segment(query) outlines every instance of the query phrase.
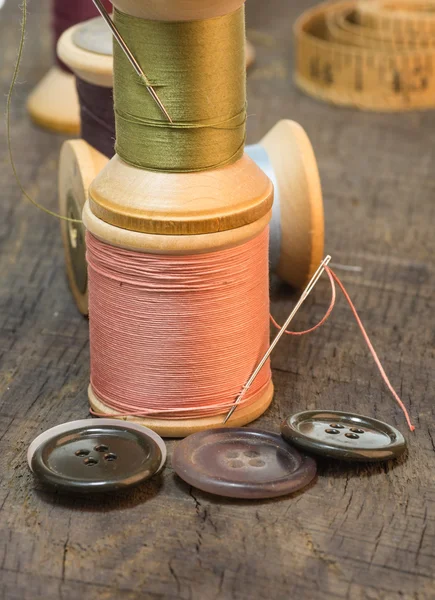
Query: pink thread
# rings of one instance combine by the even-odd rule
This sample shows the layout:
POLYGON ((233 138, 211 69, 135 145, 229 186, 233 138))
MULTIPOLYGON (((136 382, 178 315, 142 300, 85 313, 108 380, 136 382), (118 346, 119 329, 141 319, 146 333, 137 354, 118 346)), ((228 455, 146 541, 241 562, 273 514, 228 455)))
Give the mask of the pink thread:
MULTIPOLYGON (((331 302, 329 307, 322 319, 314 326, 307 330, 299 332, 294 332, 289 330, 285 330, 285 334, 296 336, 301 336, 312 332, 324 324, 329 317, 334 307, 336 299, 336 291, 334 281, 329 269, 326 266, 325 269, 329 277, 331 283, 332 293, 331 302)), ((271 314, 270 319, 276 328, 281 329, 281 327, 275 320, 271 314)))
MULTIPOLYGON (((336 297, 334 281, 338 284, 351 309, 358 324, 368 347, 372 355, 380 373, 389 390, 399 405, 404 414, 410 430, 414 431, 415 427, 412 423, 408 412, 403 402, 394 389, 385 372, 378 356, 372 344, 352 301, 340 279, 327 265, 325 269, 329 277, 332 289, 332 298, 331 303, 326 313, 319 323, 313 327, 305 331, 300 332, 284 331, 290 335, 303 335, 313 331, 322 325, 330 315, 335 304, 336 297)), ((276 327, 280 329, 280 327, 271 315, 271 321, 276 327)))
MULTIPOLYGON (((111 246, 87 233, 91 362, 91 384, 95 393, 116 416, 157 416, 162 419, 177 418, 207 417, 223 414, 229 409, 269 345, 268 232, 266 228, 259 236, 241 245, 221 251, 185 256, 173 256, 135 252, 111 246)), ((271 376, 268 362, 241 403, 245 406, 251 404, 267 386, 271 376)))

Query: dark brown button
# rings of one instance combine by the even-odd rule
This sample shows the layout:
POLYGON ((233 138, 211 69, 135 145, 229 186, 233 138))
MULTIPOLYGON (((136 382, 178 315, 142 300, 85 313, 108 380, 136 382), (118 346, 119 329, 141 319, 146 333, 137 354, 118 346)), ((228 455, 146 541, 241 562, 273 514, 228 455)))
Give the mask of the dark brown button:
POLYGON ((162 468, 166 459, 166 449, 163 440, 154 432, 137 424, 115 419, 89 419, 66 423, 45 431, 32 442, 28 451, 28 463, 31 470, 41 481, 60 490, 85 493, 110 492, 137 485, 150 478, 162 468))
POLYGON ((382 461, 392 459, 401 455, 406 447, 406 442, 401 433, 395 428, 383 422, 369 417, 337 411, 323 411, 317 410, 298 413, 288 418, 282 423, 281 430, 283 437, 289 442, 304 450, 331 458, 346 460, 369 461, 382 461))
POLYGON ((260 430, 240 428, 220 428, 193 434, 177 444, 173 456, 172 464, 177 475, 191 485, 204 491, 223 496, 249 499, 273 497, 289 494, 307 485, 316 475, 316 466, 313 459, 302 454, 284 441, 280 435, 260 430))

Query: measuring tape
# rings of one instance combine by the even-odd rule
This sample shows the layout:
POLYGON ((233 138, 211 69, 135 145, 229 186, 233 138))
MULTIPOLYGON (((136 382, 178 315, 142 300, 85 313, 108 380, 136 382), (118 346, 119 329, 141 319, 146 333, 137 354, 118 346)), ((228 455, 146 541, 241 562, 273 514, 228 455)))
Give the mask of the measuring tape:
POLYGON ((422 37, 435 36, 435 4, 434 0, 425 0, 421 1, 415 0, 361 0, 358 6, 358 10, 360 17, 360 23, 365 27, 389 33, 391 36, 406 37, 410 35, 417 38, 422 37))
POLYGON ((366 0, 359 2, 353 1, 326 3, 305 12, 295 23, 296 57, 295 82, 303 90, 316 98, 340 105, 353 106, 366 110, 389 111, 400 111, 433 108, 435 103, 435 0, 429 0, 423 4, 411 1, 366 0))

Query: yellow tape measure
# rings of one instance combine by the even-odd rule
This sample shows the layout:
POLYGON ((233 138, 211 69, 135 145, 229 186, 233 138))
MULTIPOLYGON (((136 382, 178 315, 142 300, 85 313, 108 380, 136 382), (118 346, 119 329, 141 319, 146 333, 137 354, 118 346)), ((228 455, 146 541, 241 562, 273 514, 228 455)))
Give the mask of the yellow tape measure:
POLYGON ((433 108, 435 104, 435 0, 419 3, 410 1, 366 0, 361 2, 349 1, 323 4, 304 13, 295 23, 296 54, 295 81, 300 88, 314 97, 340 105, 355 106, 365 110, 398 111, 433 108))
POLYGON ((385 32, 393 36, 407 36, 411 35, 416 37, 435 36, 435 2, 432 0, 360 0, 358 7, 358 11, 361 25, 365 27, 385 32))

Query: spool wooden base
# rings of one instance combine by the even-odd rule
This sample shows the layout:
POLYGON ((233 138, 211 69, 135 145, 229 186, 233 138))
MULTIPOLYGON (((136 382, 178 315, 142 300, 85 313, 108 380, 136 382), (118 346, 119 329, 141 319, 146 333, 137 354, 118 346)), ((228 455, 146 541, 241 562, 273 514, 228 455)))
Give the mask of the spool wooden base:
POLYGON ((75 135, 79 133, 80 129, 80 123, 79 104, 75 84, 75 79, 72 74, 64 72, 58 66, 53 66, 32 92, 28 98, 27 107, 29 113, 33 121, 38 125, 42 127, 58 133, 71 134, 75 135))
MULTIPOLYGON (((267 409, 271 403, 274 390, 272 381, 270 381, 266 389, 259 393, 257 398, 249 407, 242 407, 236 410, 228 422, 224 426, 223 422, 225 414, 214 417, 193 419, 177 420, 143 418, 131 417, 116 417, 126 420, 138 423, 153 430, 163 437, 176 438, 184 437, 196 432, 217 427, 240 427, 252 422, 263 414, 267 409)), ((113 409, 108 408, 96 395, 90 385, 88 389, 88 395, 91 407, 95 412, 102 416, 107 415, 113 415, 113 409)))
MULTIPOLYGON (((76 219, 81 219, 83 207, 86 201, 90 184, 95 177, 108 161, 106 157, 92 147, 83 140, 72 140, 64 143, 61 150, 59 162, 59 178, 58 182, 59 198, 59 211, 61 215, 76 219)), ((70 288, 79 311, 84 315, 88 315, 87 268, 85 254, 85 230, 83 224, 65 221, 61 221, 61 229, 64 248, 67 275, 70 288)))

